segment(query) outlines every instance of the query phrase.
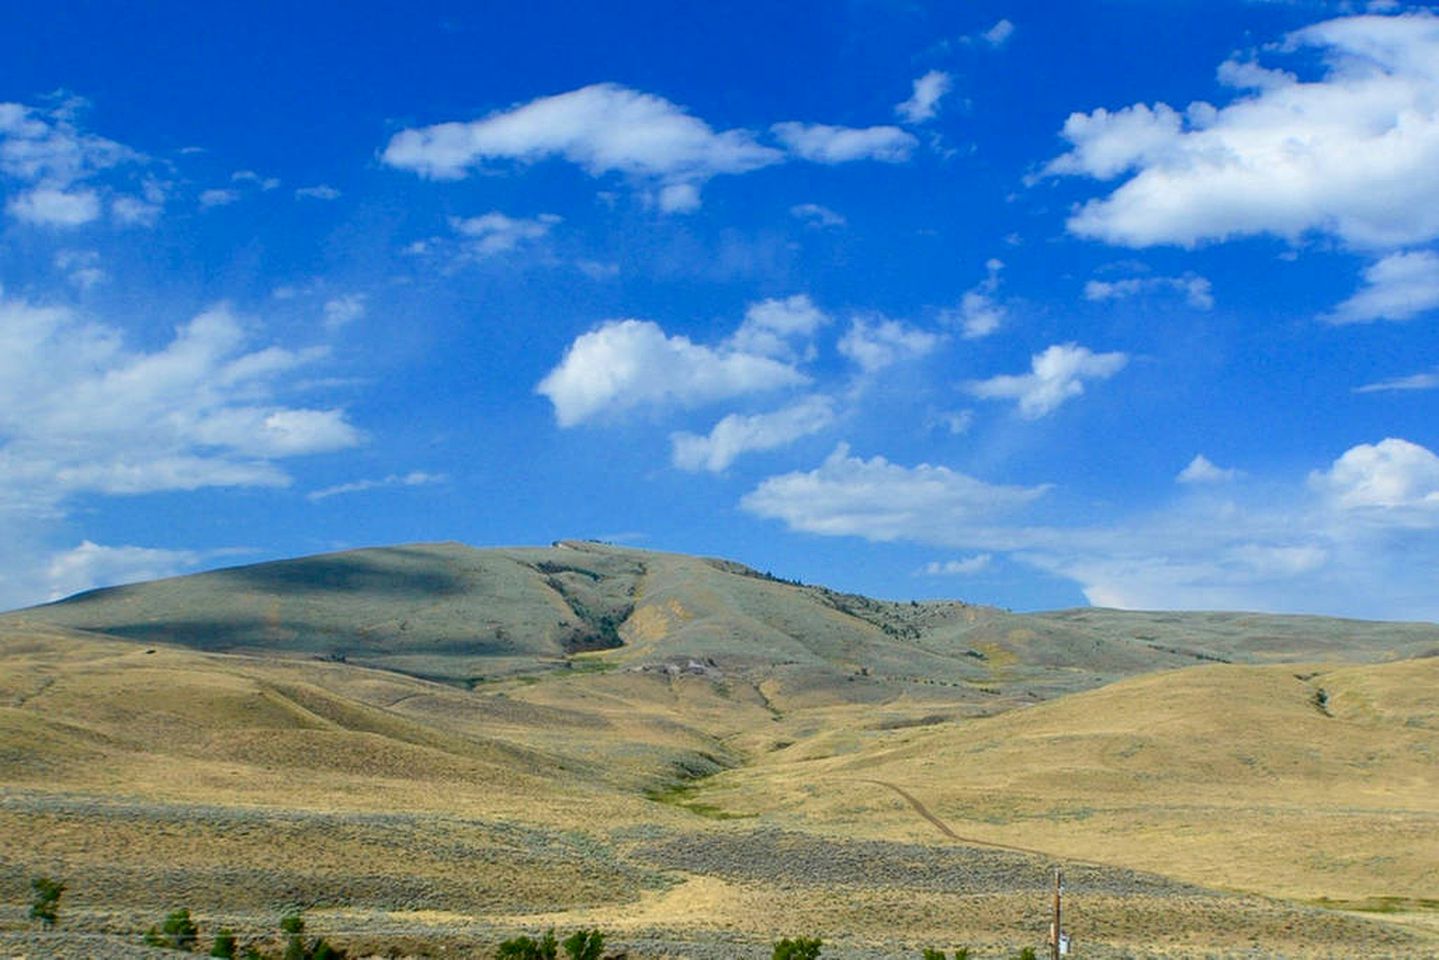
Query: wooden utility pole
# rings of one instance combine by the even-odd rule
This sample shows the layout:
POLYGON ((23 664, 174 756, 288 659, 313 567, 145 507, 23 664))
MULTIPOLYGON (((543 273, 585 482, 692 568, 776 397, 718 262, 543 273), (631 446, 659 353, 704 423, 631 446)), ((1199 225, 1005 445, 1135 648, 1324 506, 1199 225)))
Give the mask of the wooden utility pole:
POLYGON ((1062 922, 1062 905, 1063 877, 1061 868, 1055 868, 1055 874, 1053 904, 1053 917, 1050 938, 1050 954, 1051 960, 1058 960, 1061 956, 1061 941, 1063 933, 1062 922))

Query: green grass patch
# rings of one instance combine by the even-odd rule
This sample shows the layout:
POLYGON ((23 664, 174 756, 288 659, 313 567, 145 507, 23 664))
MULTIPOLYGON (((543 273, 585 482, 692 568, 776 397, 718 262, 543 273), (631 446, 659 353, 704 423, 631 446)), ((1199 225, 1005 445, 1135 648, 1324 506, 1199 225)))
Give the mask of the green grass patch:
POLYGON ((717 820, 747 819, 755 817, 755 814, 739 814, 727 811, 716 805, 699 800, 695 796, 699 788, 696 784, 682 783, 663 788, 646 790, 645 795, 647 799, 683 809, 702 817, 717 820))

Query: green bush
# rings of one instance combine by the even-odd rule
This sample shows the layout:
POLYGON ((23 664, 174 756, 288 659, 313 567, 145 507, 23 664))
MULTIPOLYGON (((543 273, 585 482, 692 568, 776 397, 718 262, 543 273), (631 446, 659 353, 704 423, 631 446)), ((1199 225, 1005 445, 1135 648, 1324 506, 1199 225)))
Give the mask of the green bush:
POLYGON ((930 948, 924 948, 922 952, 922 960, 946 960, 946 956, 943 950, 937 950, 930 948))
POLYGON ((775 942, 772 956, 772 960, 817 960, 821 954, 822 941, 818 938, 807 938, 802 937, 793 939, 785 938, 775 942))
POLYGON ((145 944, 156 947, 188 951, 194 947, 198 939, 198 929, 187 908, 182 908, 169 913, 161 927, 152 926, 144 937, 145 944))
POLYGON ((1036 951, 1031 947, 1025 947, 1018 952, 1015 957, 1015 960, 1037 960, 1036 951))
POLYGON ((32 919, 39 920, 44 928, 48 930, 54 927, 58 921, 58 904, 61 896, 65 889, 65 884, 48 877, 34 877, 31 882, 32 901, 28 916, 32 919))
POLYGON ((237 948, 237 942, 234 933, 226 928, 222 928, 216 932, 209 956, 229 960, 234 960, 237 948))
POLYGON ((577 931, 563 941, 563 945, 569 960, 600 960, 603 948, 604 936, 598 929, 588 931, 582 930, 577 931))
POLYGON ((538 941, 527 936, 516 937, 501 943, 497 951, 497 960, 555 960, 559 946, 552 928, 538 941))

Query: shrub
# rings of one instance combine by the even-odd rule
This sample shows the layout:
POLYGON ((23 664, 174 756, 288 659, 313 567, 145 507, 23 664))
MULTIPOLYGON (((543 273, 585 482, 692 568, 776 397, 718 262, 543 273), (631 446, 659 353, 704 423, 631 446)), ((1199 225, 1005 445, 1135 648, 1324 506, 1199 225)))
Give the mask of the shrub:
POLYGON ((946 960, 944 951, 940 950, 935 950, 931 948, 924 948, 922 952, 922 960, 946 960))
POLYGON ((222 928, 216 932, 209 956, 231 960, 236 957, 237 943, 234 933, 226 928, 222 928))
POLYGON ((792 940, 788 938, 781 939, 774 944, 772 960, 817 960, 821 953, 822 941, 818 938, 808 938, 800 937, 792 940))
POLYGON ((1015 960, 1037 960, 1036 951, 1031 947, 1025 947, 1018 952, 1015 956, 1015 960))
POLYGON ((198 939, 198 929, 187 908, 182 908, 169 913, 161 927, 152 926, 143 937, 147 945, 163 948, 189 951, 194 947, 198 939))
POLYGON ((497 950, 497 960, 556 960, 558 944, 552 928, 538 941, 527 936, 521 936, 502 942, 497 950))
POLYGON ((598 929, 588 931, 578 930, 562 942, 569 960, 600 960, 603 948, 604 936, 598 929))
POLYGON ((48 877, 34 877, 31 882, 32 894, 32 901, 29 913, 31 919, 39 920, 44 928, 48 930, 54 927, 58 921, 58 904, 61 896, 65 889, 65 884, 48 877))

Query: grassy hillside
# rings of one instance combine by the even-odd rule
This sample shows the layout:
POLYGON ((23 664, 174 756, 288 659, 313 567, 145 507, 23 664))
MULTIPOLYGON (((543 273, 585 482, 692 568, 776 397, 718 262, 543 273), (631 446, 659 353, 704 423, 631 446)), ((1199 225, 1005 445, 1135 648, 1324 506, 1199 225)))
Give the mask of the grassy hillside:
POLYGON ((410 938, 462 948, 544 925, 602 924, 652 953, 754 953, 775 936, 818 931, 851 957, 913 955, 915 943, 988 945, 995 957, 1042 939, 1044 890, 1053 863, 1068 863, 1075 921, 1091 956, 1212 956, 1267 946, 1293 957, 1419 955, 1439 943, 1439 656, 1439 628, 1309 618, 1074 611, 1024 616, 962 603, 893 604, 780 581, 729 562, 579 543, 550 548, 479 551, 453 544, 370 550, 240 568, 103 591, 0 617, 0 941, 23 924, 24 878, 44 872, 68 878, 70 919, 77 931, 140 930, 176 904, 255 930, 293 902, 311 905, 316 928, 378 949, 410 938))

